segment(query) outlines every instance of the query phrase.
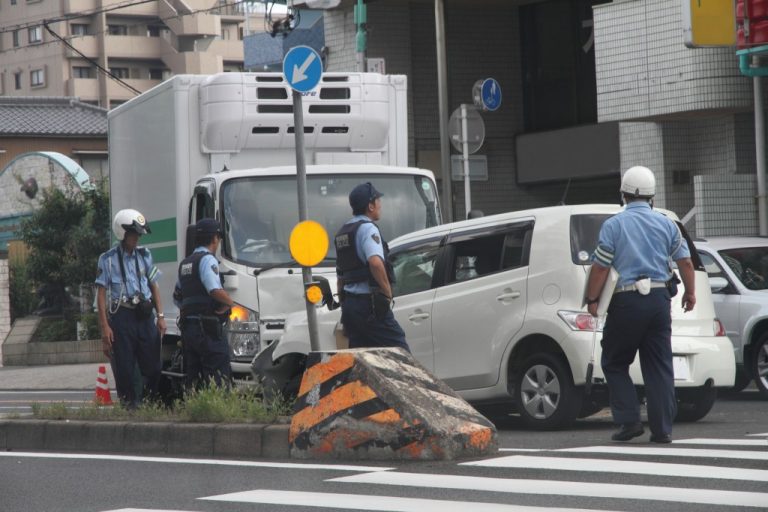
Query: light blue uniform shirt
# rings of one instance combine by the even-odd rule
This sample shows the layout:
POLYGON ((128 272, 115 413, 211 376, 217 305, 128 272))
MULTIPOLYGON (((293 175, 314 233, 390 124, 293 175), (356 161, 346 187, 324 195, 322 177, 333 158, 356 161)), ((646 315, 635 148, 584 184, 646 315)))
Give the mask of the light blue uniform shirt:
MULTIPOLYGON (((211 254, 207 254, 200 259, 199 266, 199 274, 203 285, 208 293, 216 289, 223 289, 219 275, 219 263, 215 256, 211 254)), ((199 246, 192 253, 204 252, 208 252, 207 248, 203 246, 199 246)), ((174 304, 180 309, 181 305, 178 301, 174 300, 174 304)), ((176 288, 180 288, 180 283, 177 278, 176 288)))
POLYGON ((128 300, 139 294, 143 295, 146 300, 152 296, 149 284, 157 281, 161 274, 153 262, 150 250, 143 247, 137 247, 132 254, 128 254, 120 248, 120 242, 100 255, 98 262, 98 270, 95 285, 106 288, 108 293, 107 297, 110 302, 123 299, 128 300), (122 277, 119 260, 120 254, 122 254, 125 273, 125 283, 122 277), (138 257, 139 276, 136 273, 136 267, 138 257))
MULTIPOLYGON (((362 221, 368 221, 360 225, 356 234, 355 245, 357 254, 366 264, 371 256, 379 256, 383 262, 385 260, 382 237, 378 228, 367 215, 356 215, 345 224, 362 221)), ((360 294, 365 294, 370 293, 370 284, 366 281, 344 284, 344 290, 351 293, 360 294)))
POLYGON ((671 277, 670 260, 677 260, 690 257, 690 251, 676 224, 661 213, 653 211, 648 203, 641 201, 629 203, 623 211, 605 221, 599 235, 598 245, 593 257, 595 262, 604 267, 613 266, 620 276, 616 286, 625 286, 633 283, 643 276, 649 277, 652 281, 661 282, 667 281, 671 277))

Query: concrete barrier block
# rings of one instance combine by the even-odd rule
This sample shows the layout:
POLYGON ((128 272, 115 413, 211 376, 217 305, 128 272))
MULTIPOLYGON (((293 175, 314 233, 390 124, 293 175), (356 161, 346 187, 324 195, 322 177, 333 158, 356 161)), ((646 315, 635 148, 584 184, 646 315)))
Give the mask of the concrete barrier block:
POLYGON ((87 449, 87 435, 85 422, 79 421, 62 420, 54 421, 52 420, 47 423, 45 430, 45 440, 44 449, 54 451, 82 451, 87 449))
POLYGON ((162 454, 167 453, 169 434, 171 424, 167 423, 126 423, 124 431, 124 443, 126 450, 136 453, 151 454, 162 454))
POLYGON ((426 460, 484 456, 498 451, 495 426, 419 363, 407 352, 398 348, 344 350, 309 354, 290 428, 291 456, 297 458, 419 459, 426 460))
POLYGON ((38 450, 44 445, 46 425, 49 422, 45 420, 15 420, 7 422, 6 429, 6 448, 9 450, 38 450))
POLYGON ((86 424, 85 432, 86 444, 83 450, 91 452, 111 452, 118 453, 132 451, 131 447, 125 445, 125 434, 126 422, 90 422, 86 424))
POLYGON ((228 424, 226 425, 217 425, 214 430, 213 456, 218 457, 250 459, 260 457, 262 450, 262 432, 265 426, 257 424, 228 424))
POLYGON ((215 424, 201 424, 171 424, 169 431, 168 446, 168 454, 205 456, 210 457, 213 455, 214 435, 215 424))
POLYGON ((289 458, 291 455, 289 444, 289 435, 290 425, 270 425, 263 429, 262 434, 262 447, 261 454, 263 458, 282 459, 289 458))

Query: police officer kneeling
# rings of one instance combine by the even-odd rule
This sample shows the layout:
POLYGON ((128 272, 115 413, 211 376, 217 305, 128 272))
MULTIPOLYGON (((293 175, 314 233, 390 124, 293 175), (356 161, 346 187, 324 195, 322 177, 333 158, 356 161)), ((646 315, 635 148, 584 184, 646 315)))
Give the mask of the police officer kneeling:
POLYGON ((685 288, 681 305, 686 312, 692 310, 695 304, 695 274, 688 247, 677 225, 663 214, 651 210, 655 190, 655 178, 648 168, 637 166, 627 170, 622 179, 621 192, 627 209, 605 221, 601 229, 588 284, 587 301, 589 312, 596 317, 599 296, 612 265, 620 276, 610 302, 603 332, 601 365, 608 385, 610 404, 614 421, 621 427, 611 438, 615 441, 627 441, 644 433, 636 391, 628 370, 638 352, 647 398, 647 413, 652 443, 671 443, 672 424, 677 412, 671 342, 671 296, 676 293, 677 284, 669 263, 675 260, 685 288))
POLYGON ((337 233, 334 240, 337 254, 337 283, 342 310, 342 323, 351 348, 372 347, 399 347, 409 351, 404 332, 395 319, 391 310, 393 273, 388 261, 388 247, 375 223, 381 216, 381 194, 368 182, 355 187, 348 197, 354 215, 337 233))
POLYGON ((212 381, 218 386, 231 384, 231 373, 229 347, 223 333, 223 325, 234 302, 223 288, 217 260, 215 255, 221 240, 221 232, 218 222, 214 219, 202 219, 196 223, 195 233, 197 246, 193 253, 180 263, 176 288, 174 292, 174 299, 180 307, 181 315, 181 328, 184 364, 187 376, 186 381, 188 389, 212 381))

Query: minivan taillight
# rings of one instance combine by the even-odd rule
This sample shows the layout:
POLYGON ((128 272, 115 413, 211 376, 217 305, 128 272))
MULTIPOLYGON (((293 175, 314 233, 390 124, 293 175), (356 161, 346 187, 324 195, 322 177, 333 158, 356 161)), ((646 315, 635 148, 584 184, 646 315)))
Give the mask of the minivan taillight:
POLYGON ((716 318, 714 320, 714 335, 717 336, 726 336, 726 332, 724 326, 720 320, 716 318))
POLYGON ((560 310, 558 314, 562 320, 566 322, 571 329, 577 331, 592 331, 595 325, 594 322, 597 321, 597 330, 602 331, 604 323, 605 317, 597 319, 590 314, 582 311, 564 311, 560 310))

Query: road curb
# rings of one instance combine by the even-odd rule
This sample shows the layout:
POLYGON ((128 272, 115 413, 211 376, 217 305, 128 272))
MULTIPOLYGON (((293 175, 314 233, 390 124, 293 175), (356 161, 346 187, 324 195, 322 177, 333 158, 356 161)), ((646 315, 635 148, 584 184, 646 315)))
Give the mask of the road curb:
POLYGON ((289 424, 228 424, 124 422, 98 422, 63 420, 15 420, 0 420, 0 451, 61 451, 87 453, 110 453, 246 459, 260 458, 279 459, 290 458, 288 438, 289 424))

